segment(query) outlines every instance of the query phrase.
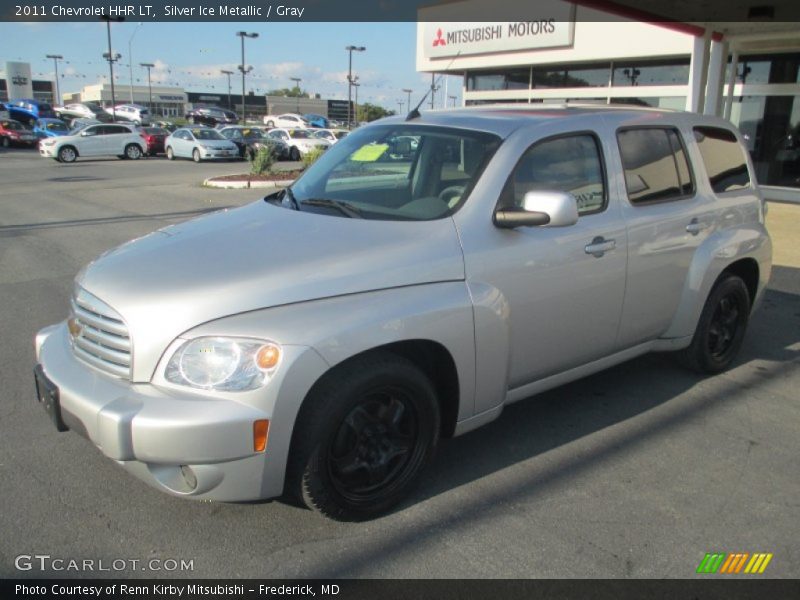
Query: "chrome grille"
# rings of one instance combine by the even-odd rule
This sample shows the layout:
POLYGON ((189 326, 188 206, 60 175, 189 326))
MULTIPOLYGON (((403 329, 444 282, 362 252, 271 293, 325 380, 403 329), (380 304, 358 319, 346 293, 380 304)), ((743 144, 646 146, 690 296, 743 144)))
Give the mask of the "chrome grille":
POLYGON ((131 351, 131 343, 127 326, 119 314, 103 302, 81 289, 73 298, 71 303, 72 311, 70 330, 73 351, 77 357, 95 368, 118 377, 130 379, 131 351))

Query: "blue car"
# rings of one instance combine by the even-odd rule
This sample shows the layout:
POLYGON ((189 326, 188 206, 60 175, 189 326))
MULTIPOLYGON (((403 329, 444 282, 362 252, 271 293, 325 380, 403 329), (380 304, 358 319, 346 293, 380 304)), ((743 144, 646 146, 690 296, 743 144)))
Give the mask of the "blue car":
POLYGON ((40 138, 55 137, 66 135, 70 132, 70 129, 65 122, 59 119, 49 118, 41 118, 36 121, 33 128, 33 132, 40 138))
POLYGON ((55 118, 56 116, 51 105, 45 102, 33 99, 20 99, 6 102, 6 107, 10 115, 10 118, 26 124, 33 125, 38 119, 47 118, 55 118))
POLYGON ((309 113, 302 116, 307 121, 311 127, 320 128, 330 128, 330 121, 325 117, 321 115, 309 113))

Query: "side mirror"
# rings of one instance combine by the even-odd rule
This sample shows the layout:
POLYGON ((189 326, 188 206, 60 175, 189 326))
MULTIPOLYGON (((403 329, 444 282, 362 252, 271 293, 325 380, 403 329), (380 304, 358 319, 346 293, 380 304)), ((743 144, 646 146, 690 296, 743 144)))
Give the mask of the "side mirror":
POLYGON ((522 226, 538 226, 561 227, 574 225, 578 219, 577 201, 571 193, 558 191, 530 191, 525 194, 521 208, 508 208, 496 210, 493 221, 498 228, 514 228, 522 226))

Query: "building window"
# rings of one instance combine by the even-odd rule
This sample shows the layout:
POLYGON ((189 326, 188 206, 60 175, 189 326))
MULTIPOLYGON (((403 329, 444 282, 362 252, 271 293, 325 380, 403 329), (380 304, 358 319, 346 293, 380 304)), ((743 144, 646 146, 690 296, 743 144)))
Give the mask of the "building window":
POLYGON ((612 86, 663 86, 688 85, 690 60, 687 58, 645 62, 641 61, 615 62, 612 77, 612 86))
POLYGON ((610 68, 610 63, 601 63, 586 65, 564 65, 556 67, 534 67, 532 74, 533 87, 538 89, 561 88, 594 87, 608 87, 610 68))
MULTIPOLYGON (((788 53, 790 54, 741 56, 738 60, 736 82, 744 84, 763 84, 800 83, 800 53, 788 53)), ((731 65, 730 59, 726 69, 725 82, 729 81, 731 65)))
POLYGON ((512 69, 500 71, 481 71, 468 73, 467 80, 467 91, 473 91, 514 90, 525 90, 529 89, 530 81, 530 68, 512 69))

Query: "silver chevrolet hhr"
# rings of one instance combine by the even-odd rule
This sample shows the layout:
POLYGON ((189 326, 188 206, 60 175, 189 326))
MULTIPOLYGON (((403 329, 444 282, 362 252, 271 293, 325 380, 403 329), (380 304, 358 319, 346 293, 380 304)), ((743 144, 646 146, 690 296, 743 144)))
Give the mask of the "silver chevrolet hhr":
POLYGON ((764 225, 765 206, 739 133, 726 121, 688 113, 594 106, 528 108, 498 107, 449 110, 382 120, 340 140, 292 186, 251 204, 162 229, 104 254, 77 275, 68 320, 40 331, 36 338, 38 398, 60 431, 70 429, 90 439, 102 453, 153 487, 184 498, 238 501, 276 497, 294 498, 336 520, 366 519, 386 511, 405 497, 442 437, 462 434, 496 419, 505 405, 651 351, 676 350, 687 365, 710 374, 729 368, 739 350, 751 312, 760 300, 771 271, 771 243, 764 225))

